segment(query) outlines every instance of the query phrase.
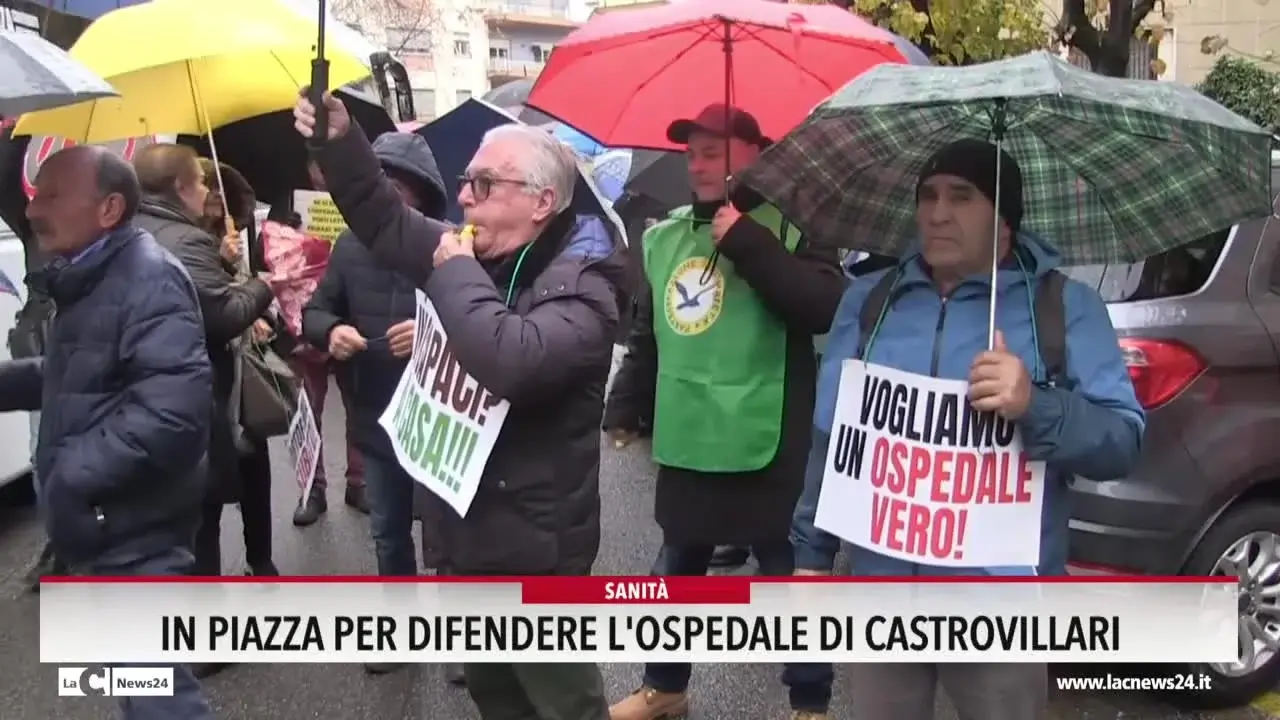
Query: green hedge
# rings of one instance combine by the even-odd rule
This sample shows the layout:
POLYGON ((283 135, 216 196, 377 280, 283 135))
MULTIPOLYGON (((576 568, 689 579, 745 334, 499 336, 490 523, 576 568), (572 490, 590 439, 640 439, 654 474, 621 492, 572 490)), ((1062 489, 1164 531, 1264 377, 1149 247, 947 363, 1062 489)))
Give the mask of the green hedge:
POLYGON ((1249 60, 1233 56, 1225 55, 1220 57, 1204 80, 1196 87, 1202 93, 1233 111, 1274 132, 1280 132, 1280 73, 1272 72, 1249 60))

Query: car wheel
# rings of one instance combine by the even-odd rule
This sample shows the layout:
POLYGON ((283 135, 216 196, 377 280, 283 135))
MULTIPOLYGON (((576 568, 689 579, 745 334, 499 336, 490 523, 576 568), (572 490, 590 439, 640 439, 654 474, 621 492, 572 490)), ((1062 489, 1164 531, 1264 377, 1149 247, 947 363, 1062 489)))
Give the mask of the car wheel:
POLYGON ((1231 510, 1219 518, 1200 542, 1184 567, 1183 574, 1193 576, 1231 576, 1240 578, 1240 657, 1237 662, 1226 664, 1198 664, 1182 667, 1182 672, 1210 675, 1212 690, 1196 693, 1183 693, 1170 698, 1179 704, 1201 708, 1223 708, 1243 706, 1280 684, 1280 504, 1261 502, 1248 504, 1231 510))

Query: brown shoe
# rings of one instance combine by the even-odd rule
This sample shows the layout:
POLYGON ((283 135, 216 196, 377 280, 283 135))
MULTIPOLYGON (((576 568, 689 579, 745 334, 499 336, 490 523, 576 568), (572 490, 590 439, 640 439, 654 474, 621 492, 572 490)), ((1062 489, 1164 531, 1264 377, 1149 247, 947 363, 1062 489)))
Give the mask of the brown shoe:
POLYGON ((687 693, 665 693, 646 687, 642 688, 610 707, 609 714, 610 720, 673 720, 684 717, 688 711, 687 693))
POLYGON ((811 711, 795 710, 791 716, 791 720, 828 720, 828 715, 825 713, 820 713, 811 711))

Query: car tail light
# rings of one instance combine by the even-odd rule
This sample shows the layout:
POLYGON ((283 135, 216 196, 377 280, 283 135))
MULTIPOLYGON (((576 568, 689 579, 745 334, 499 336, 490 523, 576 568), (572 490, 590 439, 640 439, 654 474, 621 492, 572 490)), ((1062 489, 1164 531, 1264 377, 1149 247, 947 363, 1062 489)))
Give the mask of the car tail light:
POLYGON ((1121 338, 1120 342, 1121 350, 1139 401, 1143 407, 1149 410, 1163 406, 1176 397, 1207 369, 1207 362, 1191 348, 1177 341, 1131 338, 1121 338))

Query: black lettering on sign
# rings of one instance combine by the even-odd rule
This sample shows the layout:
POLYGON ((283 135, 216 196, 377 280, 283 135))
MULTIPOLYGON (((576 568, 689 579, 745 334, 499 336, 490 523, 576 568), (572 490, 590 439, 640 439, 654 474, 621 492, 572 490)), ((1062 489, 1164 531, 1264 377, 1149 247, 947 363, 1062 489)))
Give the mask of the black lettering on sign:
POLYGON ((862 460, 867 438, 865 431, 842 422, 834 434, 835 450, 832 456, 832 467, 837 472, 852 477, 861 478, 862 460))
POLYGON ((928 390, 869 375, 864 381, 860 422, 862 426, 903 439, 937 445, 975 449, 986 448, 1006 448, 1012 443, 1016 429, 1013 423, 993 413, 975 411, 963 395, 928 390))

